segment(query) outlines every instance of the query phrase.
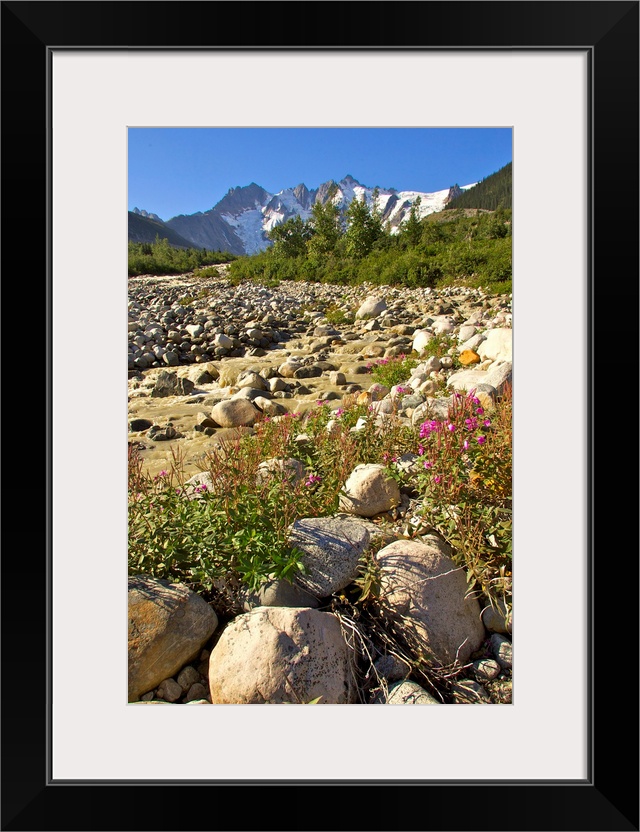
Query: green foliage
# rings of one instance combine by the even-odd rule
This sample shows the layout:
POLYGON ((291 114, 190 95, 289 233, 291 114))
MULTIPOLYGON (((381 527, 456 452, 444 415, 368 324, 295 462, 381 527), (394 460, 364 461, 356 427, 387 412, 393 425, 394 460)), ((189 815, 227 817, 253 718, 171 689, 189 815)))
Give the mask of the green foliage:
POLYGON ((284 495, 292 486, 285 476, 275 476, 256 488, 255 453, 253 459, 247 444, 233 454, 219 456, 213 475, 214 487, 185 487, 179 464, 153 478, 143 474, 140 460, 135 453, 130 453, 129 474, 129 571, 184 582, 200 591, 211 591, 215 581, 233 575, 254 590, 269 576, 288 579, 300 568, 299 553, 287 546, 287 528, 291 518, 284 495), (251 470, 252 480, 246 477, 251 470))
POLYGON ((194 248, 185 249, 172 246, 166 238, 161 239, 158 235, 154 243, 140 243, 128 242, 128 272, 129 276, 148 274, 158 275, 181 274, 195 270, 202 266, 229 262, 236 257, 228 252, 212 251, 194 248))
POLYGON ((328 323, 337 326, 353 324, 355 317, 353 311, 346 311, 343 307, 336 304, 333 304, 324 311, 324 316, 328 323))
MULTIPOLYGON (((449 354, 449 350, 453 347, 457 347, 458 343, 456 338, 446 333, 433 333, 433 335, 421 351, 421 359, 431 356, 435 356, 439 358, 449 354)), ((454 364, 455 367, 455 359, 454 364)))
MULTIPOLYGON (((374 462, 384 465, 392 476, 420 497, 423 530, 414 526, 412 536, 436 531, 452 545, 454 562, 467 570, 470 591, 492 602, 511 604, 512 510, 512 411, 510 389, 494 405, 482 394, 457 395, 445 420, 429 420, 416 427, 391 414, 379 418, 371 404, 359 403, 357 393, 345 397, 337 410, 323 400, 305 414, 290 414, 277 419, 264 418, 254 426, 254 432, 214 446, 206 453, 201 467, 208 476, 206 488, 188 491, 180 460, 176 457, 170 471, 151 477, 144 473, 140 454, 131 447, 129 461, 129 571, 184 582, 197 592, 209 593, 219 580, 256 589, 267 578, 291 579, 302 566, 300 553, 287 545, 289 525, 302 517, 329 516, 338 511, 344 483, 357 464, 374 462), (297 479, 279 472, 261 481, 256 478, 259 462, 272 458, 300 460, 305 469, 305 478, 297 479), (410 451, 418 456, 417 472, 397 468, 395 460, 410 451)), ((372 547, 363 559, 355 586, 360 596, 356 603, 375 603, 380 577, 372 547)), ((405 380, 415 359, 403 357, 378 366, 383 373, 397 370, 405 380)), ((382 383, 396 380, 386 375, 382 383)))
POLYGON ((374 382, 382 384, 389 388, 407 381, 411 377, 411 372, 418 364, 420 360, 409 356, 402 355, 395 357, 377 359, 375 362, 368 365, 374 382))
POLYGON ((307 243, 307 251, 309 259, 314 263, 321 263, 324 257, 333 253, 342 234, 341 226, 340 209, 332 200, 335 193, 335 188, 331 188, 326 203, 315 202, 312 209, 309 225, 312 233, 307 243))
POLYGON ((369 547, 361 556, 359 560, 359 576, 355 579, 354 583, 358 588, 360 592, 358 599, 358 603, 362 603, 371 598, 379 599, 381 591, 381 579, 382 573, 380 565, 375 556, 375 551, 374 547, 369 547))
POLYGON ((420 242, 421 232, 421 227, 419 217, 419 208, 421 204, 421 198, 418 196, 411 207, 410 214, 408 218, 401 228, 401 235, 411 247, 415 247, 420 242))
POLYGON ((306 246, 312 235, 311 227, 298 215, 275 227, 268 233, 269 239, 274 242, 272 256, 278 259, 287 258, 303 257, 306 253, 306 246))
POLYGON ((426 216, 407 231, 394 235, 382 229, 379 216, 362 202, 353 201, 347 214, 347 230, 341 231, 338 208, 331 203, 315 206, 316 224, 297 221, 281 232, 273 231, 274 246, 254 256, 237 258, 229 266, 228 277, 233 281, 253 280, 272 285, 283 280, 300 280, 348 285, 367 283, 374 285, 399 285, 414 288, 454 285, 480 286, 495 294, 511 292, 511 214, 509 210, 479 213, 467 217, 463 211, 447 211, 426 216), (303 240, 307 249, 301 254, 303 240))
POLYGON ((380 217, 372 213, 363 197, 362 199, 353 199, 348 208, 346 214, 347 229, 345 235, 345 252, 348 257, 352 257, 358 260, 370 253, 381 232, 380 217))

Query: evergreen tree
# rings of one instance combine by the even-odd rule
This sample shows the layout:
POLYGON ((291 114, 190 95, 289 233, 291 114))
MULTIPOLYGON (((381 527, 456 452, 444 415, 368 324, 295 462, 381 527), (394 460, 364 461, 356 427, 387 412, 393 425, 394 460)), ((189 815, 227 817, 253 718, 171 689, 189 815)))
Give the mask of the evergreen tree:
POLYGON ((345 248, 347 256, 359 259, 367 255, 371 250, 378 236, 378 225, 374 219, 363 196, 362 199, 354 198, 346 211, 347 228, 345 236, 345 248))
POLYGON ((410 247, 415 247, 420 241, 422 228, 419 217, 419 208, 421 204, 421 197, 417 196, 411 207, 409 217, 402 227, 402 235, 407 241, 410 247))
POLYGON ((273 251, 273 256, 289 258, 306 255, 306 243, 310 239, 312 232, 308 224, 304 222, 300 216, 296 215, 285 222, 272 228, 267 237, 274 242, 273 251))
POLYGON ((312 233, 307 243, 307 249, 309 256, 312 260, 317 261, 333 252, 341 236, 340 217, 340 209, 333 201, 337 186, 330 190, 327 200, 324 205, 318 201, 314 203, 309 223, 312 233))

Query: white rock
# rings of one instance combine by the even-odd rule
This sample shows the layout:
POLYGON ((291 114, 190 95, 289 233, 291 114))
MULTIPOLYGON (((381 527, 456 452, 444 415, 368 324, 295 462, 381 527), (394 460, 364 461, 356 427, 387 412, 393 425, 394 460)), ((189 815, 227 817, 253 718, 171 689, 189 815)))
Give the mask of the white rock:
POLYGON ((356 319, 371 318, 375 318, 388 308, 385 301, 375 296, 368 296, 358 309, 355 315, 356 319))
POLYGON ((510 328, 497 328, 485 332, 485 338, 477 348, 478 355, 483 359, 490 359, 493 361, 501 361, 512 362, 512 352, 513 330, 510 328))
POLYGON ((412 348, 415 351, 419 354, 424 350, 433 337, 433 333, 428 330, 425 329, 421 330, 417 330, 414 334, 412 348))
POLYGON ((476 334, 477 328, 475 325, 469 324, 463 324, 460 328, 458 334, 458 340, 461 342, 466 342, 470 339, 476 334))
POLYGON ((432 329, 435 334, 446 334, 452 332, 455 328, 455 324, 452 318, 448 316, 438 316, 434 321, 432 325, 432 329))
POLYGON ((500 395, 504 390, 506 386, 512 382, 512 366, 511 362, 492 362, 489 368, 485 370, 481 369, 472 369, 462 370, 455 373, 447 380, 447 387, 451 388, 456 391, 469 391, 476 388, 480 385, 491 385, 500 395))
POLYGON ((340 497, 340 509, 345 512, 365 517, 371 517, 377 514, 388 510, 400 504, 400 493, 398 485, 381 464, 363 464, 357 466, 346 481, 340 497))
POLYGON ((222 633, 211 654, 209 664, 209 683, 212 704, 291 703, 307 703, 320 696, 320 704, 347 704, 355 701, 357 692, 354 673, 354 653, 345 641, 339 620, 331 613, 305 608, 260 607, 234 618, 222 633))
POLYGON ((457 662, 464 664, 472 653, 479 648, 486 632, 480 618, 480 606, 474 597, 466 597, 467 589, 466 575, 463 569, 456 567, 450 556, 451 549, 436 536, 428 535, 418 540, 398 540, 381 549, 376 556, 382 571, 382 589, 385 602, 393 611, 394 620, 401 622, 403 636, 409 647, 435 662, 447 666, 457 662))
POLYGON ((234 343, 232 339, 224 333, 219 333, 215 335, 213 342, 215 347, 219 347, 225 349, 233 349, 234 343))
POLYGON ((216 423, 222 427, 227 428, 253 425, 259 416, 260 411, 247 399, 238 398, 221 402, 215 405, 211 412, 211 417, 216 423))

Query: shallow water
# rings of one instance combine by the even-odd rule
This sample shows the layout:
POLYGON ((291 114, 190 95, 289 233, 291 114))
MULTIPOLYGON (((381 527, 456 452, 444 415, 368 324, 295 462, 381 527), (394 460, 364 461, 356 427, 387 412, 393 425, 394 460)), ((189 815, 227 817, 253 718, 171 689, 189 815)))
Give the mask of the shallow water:
MULTIPOLYGON (((144 470, 153 475, 170 468, 173 457, 172 451, 179 451, 183 457, 183 471, 190 476, 201 471, 198 463, 206 452, 221 438, 236 432, 232 429, 218 429, 212 437, 194 429, 197 414, 203 412, 210 413, 212 405, 204 405, 201 399, 227 391, 229 396, 236 388, 222 387, 219 382, 197 385, 190 396, 176 396, 153 399, 149 394, 160 367, 143 372, 143 381, 129 379, 128 421, 138 418, 145 418, 160 426, 166 426, 169 421, 184 438, 162 441, 150 440, 144 431, 128 433, 128 442, 141 443, 144 447, 140 452, 144 470)), ((371 360, 363 352, 354 355, 327 351, 328 360, 345 375, 347 384, 343 386, 331 385, 328 374, 299 381, 313 392, 306 395, 274 400, 291 412, 304 413, 314 408, 331 393, 339 397, 331 401, 332 406, 339 407, 347 385, 358 384, 366 391, 374 381, 370 375, 354 372, 355 368, 371 360)), ((280 366, 292 354, 292 350, 275 350, 260 358, 252 357, 226 358, 213 362, 221 373, 221 381, 234 380, 240 372, 249 368, 261 369, 280 366)), ((171 368, 180 375, 188 368, 171 368)), ((296 355, 307 355, 304 350, 295 350, 296 355)))

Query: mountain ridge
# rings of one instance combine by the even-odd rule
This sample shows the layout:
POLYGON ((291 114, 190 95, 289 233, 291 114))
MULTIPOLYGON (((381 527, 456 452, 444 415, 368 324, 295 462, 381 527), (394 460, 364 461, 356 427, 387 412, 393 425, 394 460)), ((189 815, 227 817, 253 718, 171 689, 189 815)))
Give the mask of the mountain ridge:
POLYGON ((245 186, 233 187, 209 210, 188 215, 177 215, 164 222, 156 215, 135 209, 135 214, 153 218, 197 247, 230 252, 237 255, 256 254, 272 245, 267 235, 272 228, 298 215, 304 221, 310 219, 314 202, 324 204, 331 198, 344 214, 353 199, 364 199, 371 209, 375 204, 384 224, 388 224, 390 232, 395 234, 410 215, 412 207, 416 205, 419 218, 444 209, 448 202, 473 187, 476 182, 461 187, 457 185, 436 192, 398 191, 393 188, 382 188, 363 185, 349 173, 340 180, 328 180, 312 190, 303 183, 283 189, 275 194, 267 191, 255 182, 245 186))

